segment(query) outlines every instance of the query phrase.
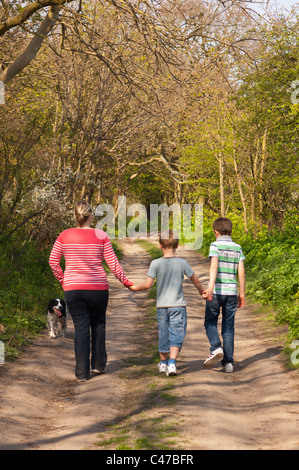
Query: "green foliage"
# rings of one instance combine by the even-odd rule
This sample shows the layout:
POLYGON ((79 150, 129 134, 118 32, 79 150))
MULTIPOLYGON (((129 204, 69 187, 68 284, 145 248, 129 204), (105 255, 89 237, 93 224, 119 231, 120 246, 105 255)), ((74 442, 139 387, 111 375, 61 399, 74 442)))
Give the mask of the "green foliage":
MULTIPOLYGON (((238 214, 227 214, 233 223, 232 239, 241 245, 246 258, 245 263, 247 285, 246 292, 253 300, 265 305, 269 305, 277 312, 276 319, 279 323, 287 323, 289 327, 289 340, 299 339, 299 278, 298 245, 299 232, 298 215, 289 213, 285 218, 284 230, 274 229, 270 232, 267 227, 263 225, 255 238, 252 229, 245 233, 243 227, 243 223, 238 214)), ((204 234, 202 252, 207 255, 210 243, 215 239, 212 229, 212 220, 205 218, 204 234)))
MULTIPOLYGON (((0 323, 5 329, 0 335, 0 340, 5 343, 5 360, 11 360, 17 357, 20 351, 33 336, 41 332, 46 326, 47 321, 46 314, 47 302, 52 298, 63 297, 63 292, 55 278, 48 263, 50 248, 38 248, 36 243, 30 242, 23 245, 19 242, 20 234, 14 236, 10 241, 1 245, 0 270, 0 323)), ((117 243, 113 241, 113 248, 118 258, 122 258, 122 252, 117 243)), ((105 265, 106 271, 110 270, 105 265)))
POLYGON ((163 253, 160 247, 153 244, 145 240, 139 239, 138 238, 135 242, 139 244, 148 252, 152 259, 156 259, 159 258, 163 256, 163 253))
POLYGON ((5 343, 6 360, 13 359, 17 356, 21 348, 26 345, 27 341, 46 327, 46 309, 47 303, 50 298, 61 297, 62 293, 60 288, 52 273, 48 263, 49 253, 49 249, 40 249, 33 243, 27 243, 23 246, 20 242, 20 234, 1 246, 0 269, 0 323, 4 326, 5 330, 0 335, 0 340, 5 343))

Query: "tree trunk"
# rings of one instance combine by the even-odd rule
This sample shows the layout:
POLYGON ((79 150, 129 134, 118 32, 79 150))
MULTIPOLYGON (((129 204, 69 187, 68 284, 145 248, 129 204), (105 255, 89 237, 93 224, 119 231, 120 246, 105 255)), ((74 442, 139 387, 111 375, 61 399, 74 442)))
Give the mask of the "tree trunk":
POLYGON ((258 158, 260 150, 259 145, 261 140, 257 139, 256 145, 256 149, 255 154, 253 159, 251 155, 251 166, 252 178, 252 182, 250 190, 251 202, 251 220, 253 223, 253 233, 255 239, 257 234, 256 219, 256 185, 257 187, 256 180, 257 170, 258 158))
POLYGON ((243 209, 244 227, 244 231, 246 232, 248 231, 247 224, 247 211, 246 202, 242 185, 242 181, 239 169, 237 163, 235 153, 235 149, 234 147, 233 153, 234 165, 237 181, 240 197, 243 209))
POLYGON ((225 217, 225 199, 224 190, 224 160, 222 152, 219 152, 219 172, 220 190, 220 194, 221 212, 221 216, 224 217, 225 217))
POLYGON ((0 80, 5 84, 9 82, 12 79, 26 67, 27 67, 36 56, 40 49, 45 39, 54 26, 57 21, 59 14, 60 10, 60 6, 51 6, 49 10, 48 14, 43 22, 37 31, 35 35, 22 55, 19 57, 10 65, 3 71, 0 74, 0 80))
POLYGON ((261 163, 259 179, 259 226, 262 227, 263 223, 263 204, 262 191, 263 183, 264 171, 266 162, 267 154, 267 144, 268 128, 266 128, 264 133, 263 136, 262 142, 261 159, 261 163))

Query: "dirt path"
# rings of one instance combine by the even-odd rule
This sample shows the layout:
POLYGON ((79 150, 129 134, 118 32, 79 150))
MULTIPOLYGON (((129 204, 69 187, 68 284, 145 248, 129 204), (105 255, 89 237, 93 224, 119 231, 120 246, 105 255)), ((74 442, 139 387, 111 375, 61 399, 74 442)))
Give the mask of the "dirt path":
MULTIPOLYGON (((190 282, 186 281, 184 288, 188 306, 188 326, 187 335, 178 365, 178 377, 171 379, 172 393, 176 398, 169 407, 148 409, 147 414, 176 417, 177 445, 185 449, 299 449, 298 420, 299 412, 298 389, 298 372, 285 372, 278 345, 273 343, 261 330, 261 325, 250 313, 249 308, 238 311, 235 348, 236 370, 234 374, 224 374, 219 366, 209 371, 202 368, 202 364, 208 353, 208 346, 203 327, 204 302, 199 297, 190 282)), ((93 446, 101 432, 103 436, 112 424, 116 425, 124 420, 124 408, 127 408, 126 417, 128 422, 128 382, 124 373, 131 357, 133 363, 143 346, 134 338, 135 324, 144 312, 147 297, 146 293, 135 294, 122 287, 114 277, 110 276, 111 287, 107 323, 107 342, 108 358, 107 373, 79 385, 74 378, 73 327, 70 319, 67 337, 50 341, 46 333, 37 338, 18 362, 4 365, 0 370, 0 449, 76 450, 100 448, 93 446)), ((126 243, 122 264, 129 278, 137 283, 143 280, 149 264, 149 258, 140 247, 132 243, 126 243)), ((208 263, 194 253, 182 250, 177 254, 185 257, 204 282, 208 280, 208 263)), ((145 384, 142 375, 135 377, 136 390, 142 395, 145 384)), ((141 422, 142 404, 148 401, 145 395, 138 400, 139 427, 141 422)), ((165 379, 160 376, 152 378, 151 389, 165 379)), ((131 421, 133 427, 136 423, 136 419, 131 421)))
MULTIPOLYGON (((236 320, 235 349, 235 371, 232 375, 223 373, 221 365, 209 370, 203 369, 203 361, 210 353, 203 325, 204 305, 190 284, 185 286, 189 317, 189 325, 182 353, 180 370, 184 376, 184 382, 178 392, 179 397, 177 409, 185 415, 185 424, 181 430, 184 435, 188 435, 189 449, 299 449, 299 380, 298 371, 286 372, 280 352, 282 348, 273 342, 266 331, 269 325, 265 326, 253 315, 249 307, 238 310, 236 320)), ((207 280, 208 261, 199 259, 196 253, 182 251, 178 253, 187 259, 202 280, 207 280)))
MULTIPOLYGON (((2 431, 0 437, 0 449, 78 450, 91 447, 96 440, 99 433, 105 431, 108 424, 117 420, 122 401, 125 394, 125 381, 119 376, 125 361, 135 348, 130 340, 135 318, 141 308, 145 294, 137 299, 132 293, 118 282, 113 275, 109 275, 109 281, 111 290, 107 318, 107 346, 108 356, 107 373, 80 384, 74 378, 74 356, 73 345, 74 333, 72 321, 68 319, 68 330, 66 338, 49 339, 46 332, 37 338, 18 362, 7 364, 0 369, 0 424, 2 431)), ((125 256, 122 263, 128 275, 134 271, 136 282, 143 280, 145 265, 149 263, 149 258, 141 248, 137 246, 133 248, 139 259, 132 254, 125 256)))

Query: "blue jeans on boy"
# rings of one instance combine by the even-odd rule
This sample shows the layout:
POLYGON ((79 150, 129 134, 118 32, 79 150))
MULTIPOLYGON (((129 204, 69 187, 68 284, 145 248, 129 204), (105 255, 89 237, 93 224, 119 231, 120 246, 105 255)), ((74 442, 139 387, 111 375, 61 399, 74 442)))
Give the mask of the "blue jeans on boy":
POLYGON ((221 346, 221 342, 219 337, 217 325, 221 307, 222 309, 222 328, 221 333, 223 340, 223 346, 224 356, 221 364, 233 363, 234 343, 234 329, 235 315, 237 310, 238 298, 234 295, 221 295, 213 294, 213 299, 206 302, 205 320, 204 324, 207 336, 211 345, 210 350, 211 353, 221 346))
POLYGON ((159 336, 159 352, 166 353, 170 351, 170 347, 177 347, 181 349, 186 334, 187 322, 187 314, 185 306, 177 306, 179 307, 157 308, 157 316, 159 336))

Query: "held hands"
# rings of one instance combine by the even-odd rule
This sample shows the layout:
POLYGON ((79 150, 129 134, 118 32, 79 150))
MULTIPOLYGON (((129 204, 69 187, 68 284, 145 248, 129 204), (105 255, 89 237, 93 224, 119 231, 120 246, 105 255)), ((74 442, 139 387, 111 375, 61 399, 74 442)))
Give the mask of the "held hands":
MULTIPOLYGON (((208 289, 200 291, 199 292, 203 299, 207 301, 211 301, 213 297, 213 290, 208 288, 208 289)), ((148 286, 140 286, 145 288, 141 288, 141 289, 130 281, 129 280, 126 286, 129 290, 133 292, 137 292, 140 290, 144 290, 150 287, 148 286)), ((245 295, 240 294, 239 296, 238 294, 238 308, 241 308, 245 306, 245 295)))
POLYGON ((133 286, 129 286, 129 290, 135 292, 137 292, 137 286, 135 285, 131 285, 133 286))
POLYGON ((135 292, 137 292, 138 289, 136 285, 131 281, 127 280, 123 285, 129 290, 135 292))
POLYGON ((203 298, 208 301, 211 301, 213 296, 213 293, 210 292, 209 289, 207 289, 201 292, 200 293, 203 298))
MULTIPOLYGON (((208 289, 205 290, 201 292, 200 293, 203 298, 208 301, 211 301, 213 297, 213 292, 208 289)), ((245 295, 239 294, 238 297, 238 308, 241 308, 245 306, 245 295)))
POLYGON ((130 282, 127 278, 127 281, 126 279, 124 283, 123 281, 123 284, 125 287, 131 289, 129 288, 135 284, 131 281, 130 282))

